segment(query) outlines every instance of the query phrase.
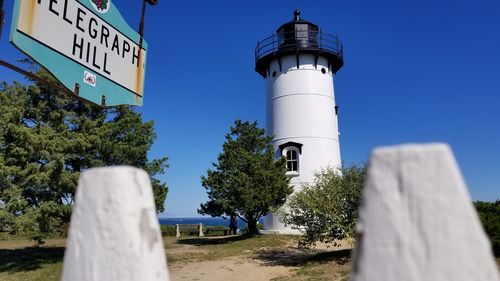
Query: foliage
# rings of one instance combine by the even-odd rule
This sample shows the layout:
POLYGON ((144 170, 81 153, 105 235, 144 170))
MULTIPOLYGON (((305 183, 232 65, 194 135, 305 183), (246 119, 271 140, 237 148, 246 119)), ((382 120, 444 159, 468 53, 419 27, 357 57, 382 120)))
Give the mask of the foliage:
MULTIPOLYGON (((39 83, 25 85, 15 82, 12 84, 0 83, 0 202, 3 206, 0 210, 0 220, 9 220, 9 230, 37 239, 63 233, 69 221, 76 188, 80 172, 93 167, 116 165, 129 165, 145 169, 151 175, 157 211, 164 211, 163 205, 167 192, 167 186, 154 177, 163 173, 167 165, 167 157, 148 161, 147 154, 156 137, 153 121, 143 122, 141 115, 128 106, 120 106, 104 109, 84 103, 39 83), (15 224, 11 221, 15 216, 15 224)), ((38 76, 55 81, 47 72, 31 63, 31 68, 38 76)))
POLYGON ((228 216, 235 214, 248 224, 250 235, 258 233, 257 222, 260 217, 265 215, 273 208, 278 208, 284 204, 288 195, 292 193, 293 188, 289 186, 289 180, 286 174, 286 162, 284 158, 275 160, 273 148, 271 144, 272 137, 265 137, 265 130, 258 127, 256 122, 252 123, 236 120, 230 130, 223 145, 223 152, 218 155, 218 163, 213 163, 214 170, 209 169, 206 176, 201 176, 201 181, 208 194, 209 201, 200 206, 199 213, 214 216, 228 216))
POLYGON ((220 225, 216 225, 218 226, 203 226, 204 234, 206 237, 211 236, 222 236, 226 235, 230 233, 230 228, 226 226, 220 225))
POLYGON ((16 219, 15 215, 3 209, 0 209, 0 232, 9 232, 9 233, 14 231, 16 219))
POLYGON ((300 240, 301 246, 308 246, 313 245, 317 241, 328 243, 333 243, 337 240, 355 237, 355 227, 358 215, 358 208, 361 197, 362 188, 366 175, 366 165, 343 168, 339 171, 332 168, 326 169, 316 174, 314 183, 310 185, 304 185, 302 190, 292 195, 287 203, 286 207, 280 212, 280 216, 285 223, 290 224, 292 228, 300 230, 303 234, 300 240))
POLYGON ((176 236, 176 227, 172 225, 160 225, 161 234, 163 237, 168 236, 176 236))
POLYGON ((215 226, 204 226, 204 229, 209 230, 215 231, 218 230, 229 230, 229 227, 222 225, 217 225, 215 226))
POLYGON ((478 213, 484 229, 489 238, 491 242, 493 251, 496 257, 500 257, 500 199, 495 202, 484 202, 478 201, 474 202, 474 204, 478 213))

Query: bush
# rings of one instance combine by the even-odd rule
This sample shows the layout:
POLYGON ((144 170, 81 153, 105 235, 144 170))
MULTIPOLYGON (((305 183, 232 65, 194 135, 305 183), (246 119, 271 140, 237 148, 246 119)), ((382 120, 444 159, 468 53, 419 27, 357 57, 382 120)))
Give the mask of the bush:
POLYGON ((355 227, 358 215, 358 207, 360 203, 363 184, 366 176, 367 166, 364 165, 360 166, 353 166, 339 170, 329 168, 316 174, 314 182, 311 184, 304 185, 302 190, 290 196, 288 201, 284 208, 280 210, 280 216, 285 223, 290 225, 292 229, 297 229, 301 231, 302 235, 299 244, 306 247, 314 245, 316 241, 336 244, 336 240, 355 238, 355 227))
POLYGON ((478 213, 484 229, 489 238, 491 242, 493 252, 496 257, 500 257, 500 199, 495 202, 484 202, 478 201, 474 202, 474 204, 478 213))
POLYGON ((228 235, 230 230, 229 227, 221 225, 216 225, 218 226, 204 226, 203 230, 204 230, 205 235, 210 236, 223 236, 224 234, 224 232, 225 230, 228 235))
POLYGON ((209 230, 229 230, 229 227, 220 225, 216 225, 218 226, 205 226, 204 229, 209 230))
POLYGON ((171 225, 160 225, 161 233, 161 234, 163 237, 168 236, 176 236, 176 230, 175 226, 171 225))

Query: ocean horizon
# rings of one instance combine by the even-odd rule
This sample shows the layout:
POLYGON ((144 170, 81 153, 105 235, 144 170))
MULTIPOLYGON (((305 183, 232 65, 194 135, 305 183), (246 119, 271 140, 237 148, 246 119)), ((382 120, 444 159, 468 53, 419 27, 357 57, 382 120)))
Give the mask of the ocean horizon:
MULTIPOLYGON (((160 225, 165 225, 188 224, 197 224, 201 223, 206 226, 224 226, 229 227, 229 218, 226 219, 218 217, 184 217, 174 218, 162 217, 158 217, 160 225)), ((238 229, 240 229, 246 226, 246 222, 242 221, 241 219, 237 218, 238 229)), ((263 218, 259 219, 259 223, 263 223, 263 218)))

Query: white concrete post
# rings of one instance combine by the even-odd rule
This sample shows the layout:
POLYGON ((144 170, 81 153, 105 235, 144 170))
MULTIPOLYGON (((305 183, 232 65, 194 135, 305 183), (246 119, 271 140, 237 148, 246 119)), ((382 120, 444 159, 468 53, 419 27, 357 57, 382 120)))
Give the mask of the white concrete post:
POLYGON ((131 167, 107 167, 87 170, 81 174, 76 195, 76 201, 71 219, 71 223, 64 260, 64 266, 62 276, 62 281, 117 280, 125 281, 140 280, 169 280, 166 263, 166 259, 149 178, 145 171, 131 167))
POLYGON ((204 236, 203 231, 203 227, 202 223, 199 223, 199 237, 203 237, 204 236))
POLYGON ((176 224, 176 237, 179 238, 181 237, 180 228, 179 224, 176 224))
POLYGON ((483 230, 466 188, 458 167, 448 146, 443 144, 432 144, 428 145, 407 145, 375 149, 371 157, 368 174, 364 190, 358 226, 360 234, 354 256, 353 268, 350 281, 469 281, 473 280, 492 281, 500 281, 497 267, 494 261, 490 244, 483 230))

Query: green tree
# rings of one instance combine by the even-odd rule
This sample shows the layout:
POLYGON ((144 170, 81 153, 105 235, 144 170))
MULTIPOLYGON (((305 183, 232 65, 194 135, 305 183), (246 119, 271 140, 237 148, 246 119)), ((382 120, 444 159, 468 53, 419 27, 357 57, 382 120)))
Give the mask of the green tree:
POLYGON ((492 249, 496 257, 500 257, 500 200, 496 200, 495 202, 486 202, 478 201, 474 202, 474 206, 475 206, 478 213, 484 229, 490 240, 491 241, 492 249))
POLYGON ((226 140, 223 146, 223 152, 218 155, 218 163, 213 163, 214 170, 209 169, 206 176, 201 177, 202 186, 206 189, 210 201, 200 205, 199 213, 214 216, 229 216, 234 214, 247 223, 249 235, 258 234, 257 223, 260 217, 265 215, 273 208, 278 208, 284 204, 288 195, 293 192, 293 188, 289 186, 289 179, 286 175, 286 162, 284 158, 275 160, 273 148, 271 144, 272 137, 265 137, 265 130, 258 127, 256 122, 252 123, 236 120, 230 129, 230 133, 226 134, 226 140))
POLYGON ((366 165, 360 166, 354 166, 346 168, 341 168, 340 171, 332 168, 325 169, 315 175, 315 179, 313 183, 309 185, 304 185, 302 190, 290 196, 285 208, 280 211, 280 216, 285 223, 289 224, 292 228, 300 230, 303 233, 300 241, 301 246, 308 246, 313 245, 318 241, 326 243, 333 243, 337 240, 355 237, 355 226, 358 215, 358 208, 360 201, 362 189, 366 175, 366 165))
MULTIPOLYGON (((93 167, 116 165, 130 165, 145 169, 151 175, 157 211, 164 211, 163 203, 168 190, 166 185, 156 178, 167 166, 166 157, 149 161, 146 156, 156 137, 153 121, 143 122, 141 115, 128 106, 120 106, 104 109, 84 103, 37 82, 26 85, 16 82, 9 84, 3 82, 0 86, 0 204, 0 218, 8 225, 4 228, 29 235, 39 240, 49 235, 58 234, 68 226, 76 187, 80 172, 93 167)), ((47 71, 31 63, 31 69, 45 79, 55 81, 47 71)))

